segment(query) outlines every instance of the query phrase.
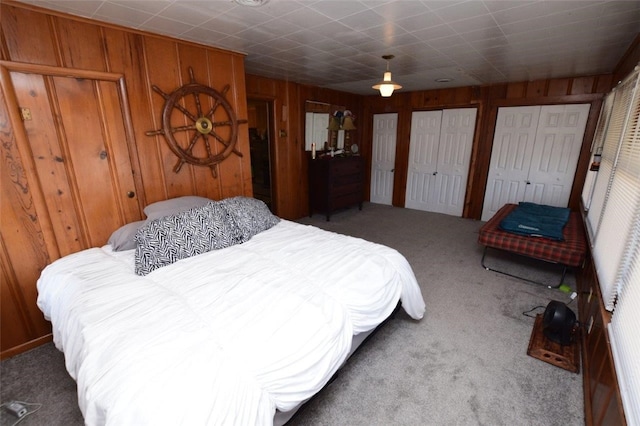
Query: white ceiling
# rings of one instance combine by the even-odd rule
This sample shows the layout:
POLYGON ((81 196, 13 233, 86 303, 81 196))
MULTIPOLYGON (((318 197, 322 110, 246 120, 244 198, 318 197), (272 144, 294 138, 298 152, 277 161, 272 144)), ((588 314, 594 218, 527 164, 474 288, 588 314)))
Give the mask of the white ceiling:
POLYGON ((607 73, 611 72, 640 30, 640 1, 530 0, 448 0, 272 0, 260 7, 241 6, 230 0, 22 0, 23 2, 141 30, 162 34, 247 54, 245 68, 248 73, 361 94, 374 94, 371 86, 381 79, 387 63, 381 57, 386 54, 396 55, 389 65, 394 79, 405 91, 607 73), (450 83, 436 83, 439 78, 452 78, 450 83))

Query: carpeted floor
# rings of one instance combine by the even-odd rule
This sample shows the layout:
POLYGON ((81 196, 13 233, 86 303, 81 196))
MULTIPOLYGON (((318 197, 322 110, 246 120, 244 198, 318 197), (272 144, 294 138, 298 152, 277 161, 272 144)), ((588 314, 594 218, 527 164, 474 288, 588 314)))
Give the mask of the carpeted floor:
MULTIPOLYGON (((482 222, 444 215, 366 203, 363 210, 351 209, 336 213, 328 223, 322 214, 299 221, 394 247, 408 258, 420 284, 427 306, 426 316, 420 321, 413 321, 402 311, 377 334, 347 364, 333 382, 292 420, 293 425, 584 425, 581 375, 569 372, 526 355, 534 319, 522 313, 537 307, 529 315, 541 314, 549 300, 570 301, 568 294, 485 270, 479 265, 483 250, 477 243, 477 233, 482 222)), ((49 344, 0 363, 1 403, 13 400, 42 403, 42 408, 24 420, 21 425, 81 425, 82 421, 75 394, 75 385, 64 370, 64 357, 49 344)), ((517 262, 503 256, 491 256, 486 262, 554 285, 559 277, 557 269, 548 270, 544 265, 517 262)), ((0 425, 8 425, 14 418, 2 413, 0 425)), ((575 288, 573 274, 564 281, 575 288)), ((568 305, 577 311, 574 301, 568 305)))

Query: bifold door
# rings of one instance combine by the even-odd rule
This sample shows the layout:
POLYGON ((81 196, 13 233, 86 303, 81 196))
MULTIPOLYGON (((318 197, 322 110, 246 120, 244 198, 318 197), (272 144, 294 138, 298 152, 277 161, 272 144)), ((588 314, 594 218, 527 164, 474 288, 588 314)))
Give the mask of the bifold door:
POLYGON ((489 219, 505 204, 526 201, 566 208, 568 204, 589 111, 590 104, 561 105, 499 108, 497 119, 482 216, 483 222, 489 219))
POLYGON ((474 134, 477 108, 463 108, 432 111, 417 111, 412 113, 409 160, 405 203, 405 207, 410 208, 459 216, 463 213, 465 193, 474 134))

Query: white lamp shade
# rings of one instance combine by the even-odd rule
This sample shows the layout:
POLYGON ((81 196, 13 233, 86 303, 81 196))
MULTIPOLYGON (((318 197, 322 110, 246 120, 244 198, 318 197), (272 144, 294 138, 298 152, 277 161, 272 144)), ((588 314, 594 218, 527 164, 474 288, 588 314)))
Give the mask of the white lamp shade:
POLYGON ((371 87, 374 89, 379 90, 382 97, 390 97, 394 90, 400 89, 403 87, 396 83, 391 80, 391 72, 387 70, 384 74, 383 81, 371 87))
POLYGON ((380 93, 382 97, 390 97, 392 94, 394 90, 394 85, 392 84, 381 84, 379 88, 380 93))

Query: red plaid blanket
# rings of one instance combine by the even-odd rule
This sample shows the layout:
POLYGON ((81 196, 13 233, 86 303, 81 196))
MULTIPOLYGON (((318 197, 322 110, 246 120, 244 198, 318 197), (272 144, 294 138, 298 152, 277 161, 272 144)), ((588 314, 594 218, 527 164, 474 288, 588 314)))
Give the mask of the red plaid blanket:
POLYGON ((478 244, 515 253, 537 259, 576 267, 581 265, 586 255, 587 245, 579 213, 571 212, 569 220, 563 231, 564 241, 557 241, 541 237, 522 236, 501 230, 499 225, 503 218, 509 214, 518 205, 514 204, 506 204, 487 222, 479 230, 478 244))

